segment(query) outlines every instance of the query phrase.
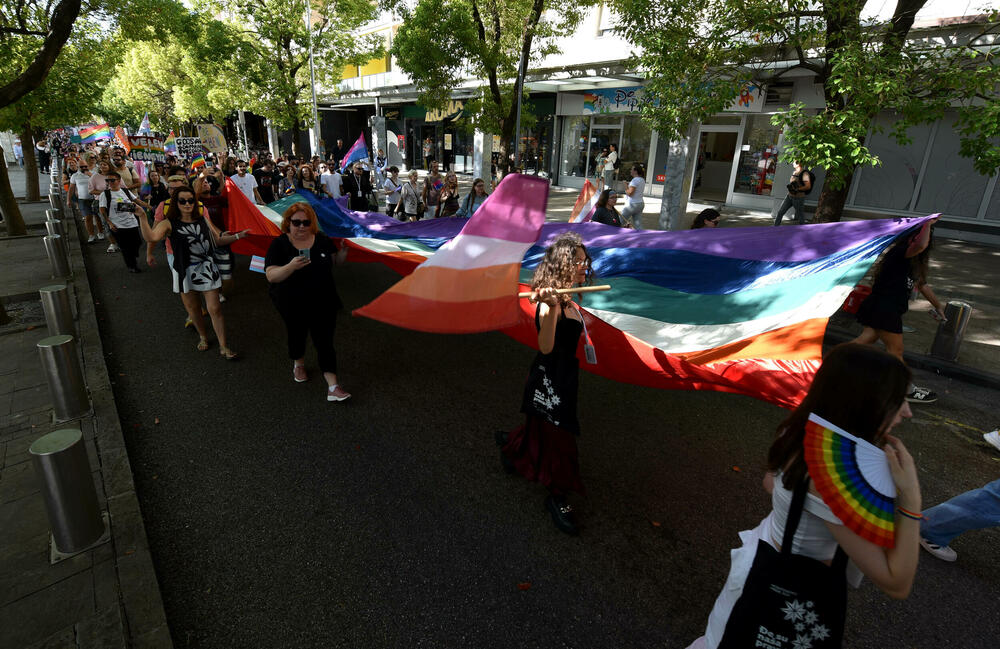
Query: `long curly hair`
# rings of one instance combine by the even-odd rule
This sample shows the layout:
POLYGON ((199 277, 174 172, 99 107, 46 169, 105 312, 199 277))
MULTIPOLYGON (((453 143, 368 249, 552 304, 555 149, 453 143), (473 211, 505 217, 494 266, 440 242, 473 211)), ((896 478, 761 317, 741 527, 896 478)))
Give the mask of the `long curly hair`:
MULTIPOLYGON (((584 284, 592 284, 594 275, 591 266, 591 258, 579 234, 570 232, 560 235, 547 249, 544 257, 536 269, 532 282, 532 289, 547 288, 569 288, 575 285, 577 269, 575 254, 577 249, 581 249, 585 256, 587 267, 587 277, 584 284)), ((559 296, 561 302, 566 303, 572 299, 571 294, 566 293, 559 296)))

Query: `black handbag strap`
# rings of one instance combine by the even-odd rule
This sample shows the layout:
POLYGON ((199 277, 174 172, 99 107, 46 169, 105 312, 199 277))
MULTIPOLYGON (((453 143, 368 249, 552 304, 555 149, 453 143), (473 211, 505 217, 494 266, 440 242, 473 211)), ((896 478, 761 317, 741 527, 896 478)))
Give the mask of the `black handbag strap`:
MULTIPOLYGON (((808 490, 810 479, 808 475, 796 486, 789 508, 782 542, 781 553, 786 556, 791 555, 794 537, 804 509, 804 503, 808 490)), ((846 570, 847 556, 842 547, 838 544, 831 566, 836 571, 842 573, 846 570)))

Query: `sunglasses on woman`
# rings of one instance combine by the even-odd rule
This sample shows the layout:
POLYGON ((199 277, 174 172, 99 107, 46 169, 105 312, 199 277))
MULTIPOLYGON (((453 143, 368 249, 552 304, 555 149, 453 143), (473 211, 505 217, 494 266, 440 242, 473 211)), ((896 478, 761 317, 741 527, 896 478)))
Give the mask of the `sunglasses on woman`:
POLYGON ((306 227, 311 224, 311 220, 306 219, 306 220, 291 219, 290 222, 293 225, 299 227, 306 227))
POLYGON ((191 198, 178 198, 177 201, 178 205, 191 205, 195 204, 195 199, 191 198))

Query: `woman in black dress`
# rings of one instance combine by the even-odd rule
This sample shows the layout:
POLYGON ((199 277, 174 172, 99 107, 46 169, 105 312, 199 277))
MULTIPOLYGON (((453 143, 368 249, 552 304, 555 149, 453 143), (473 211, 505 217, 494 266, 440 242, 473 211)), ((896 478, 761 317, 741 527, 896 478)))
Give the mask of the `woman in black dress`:
POLYGON ((265 258, 265 272, 270 285, 270 296, 286 325, 289 357, 293 360, 293 379, 300 383, 308 380, 305 364, 305 351, 306 337, 311 334, 313 343, 317 350, 319 366, 327 382, 327 400, 333 402, 344 401, 352 396, 339 385, 337 373, 337 358, 333 343, 337 312, 342 306, 334 281, 332 272, 334 264, 338 262, 338 251, 333 241, 318 230, 317 216, 309 204, 300 201, 285 209, 280 230, 284 233, 273 240, 265 258))
MULTIPOLYGON (((889 353, 903 360, 902 315, 907 312, 910 295, 915 279, 926 283, 926 272, 931 242, 931 226, 938 219, 934 219, 923 226, 917 234, 903 237, 889 249, 878 263, 870 295, 861 304, 857 313, 857 320, 863 327, 863 331, 853 342, 864 344, 873 344, 881 340, 889 353)), ((911 402, 934 403, 937 399, 937 394, 927 389, 910 384, 906 399, 911 402)))
POLYGON ((497 433, 496 440, 501 447, 501 459, 506 470, 519 473, 527 479, 543 484, 550 491, 545 504, 557 528, 570 535, 578 532, 572 509, 565 499, 569 492, 583 493, 583 486, 580 479, 576 437, 579 433, 577 414, 578 363, 577 348, 584 327, 581 313, 569 294, 557 294, 556 290, 591 283, 590 258, 578 234, 567 233, 560 236, 548 249, 533 278, 531 302, 538 302, 535 315, 539 351, 531 367, 525 388, 521 410, 526 416, 525 424, 510 432, 497 433))

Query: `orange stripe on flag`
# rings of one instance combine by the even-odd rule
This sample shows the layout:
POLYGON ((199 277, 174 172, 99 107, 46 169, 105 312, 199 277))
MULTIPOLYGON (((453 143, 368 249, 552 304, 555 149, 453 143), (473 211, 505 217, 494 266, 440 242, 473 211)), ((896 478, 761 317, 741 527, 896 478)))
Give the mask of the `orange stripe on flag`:
POLYGON ((674 355, 696 365, 703 365, 740 359, 812 360, 821 357, 822 344, 828 318, 817 318, 804 321, 711 349, 685 354, 674 355))
POLYGON ((515 263, 464 270, 426 265, 417 268, 412 275, 404 277, 401 281, 389 289, 387 293, 410 295, 422 299, 452 303, 468 303, 505 297, 512 298, 516 295, 519 275, 519 264, 515 263))
POLYGON ((399 293, 387 292, 380 295, 377 301, 356 310, 353 314, 369 317, 392 325, 425 332, 453 334, 458 333, 474 333, 483 331, 481 320, 493 321, 501 328, 510 325, 512 312, 516 322, 519 317, 516 294, 506 297, 483 300, 451 303, 399 293), (412 313, 419 313, 421 318, 414 318, 412 313), (470 318, 469 313, 476 313, 476 318, 470 318))

